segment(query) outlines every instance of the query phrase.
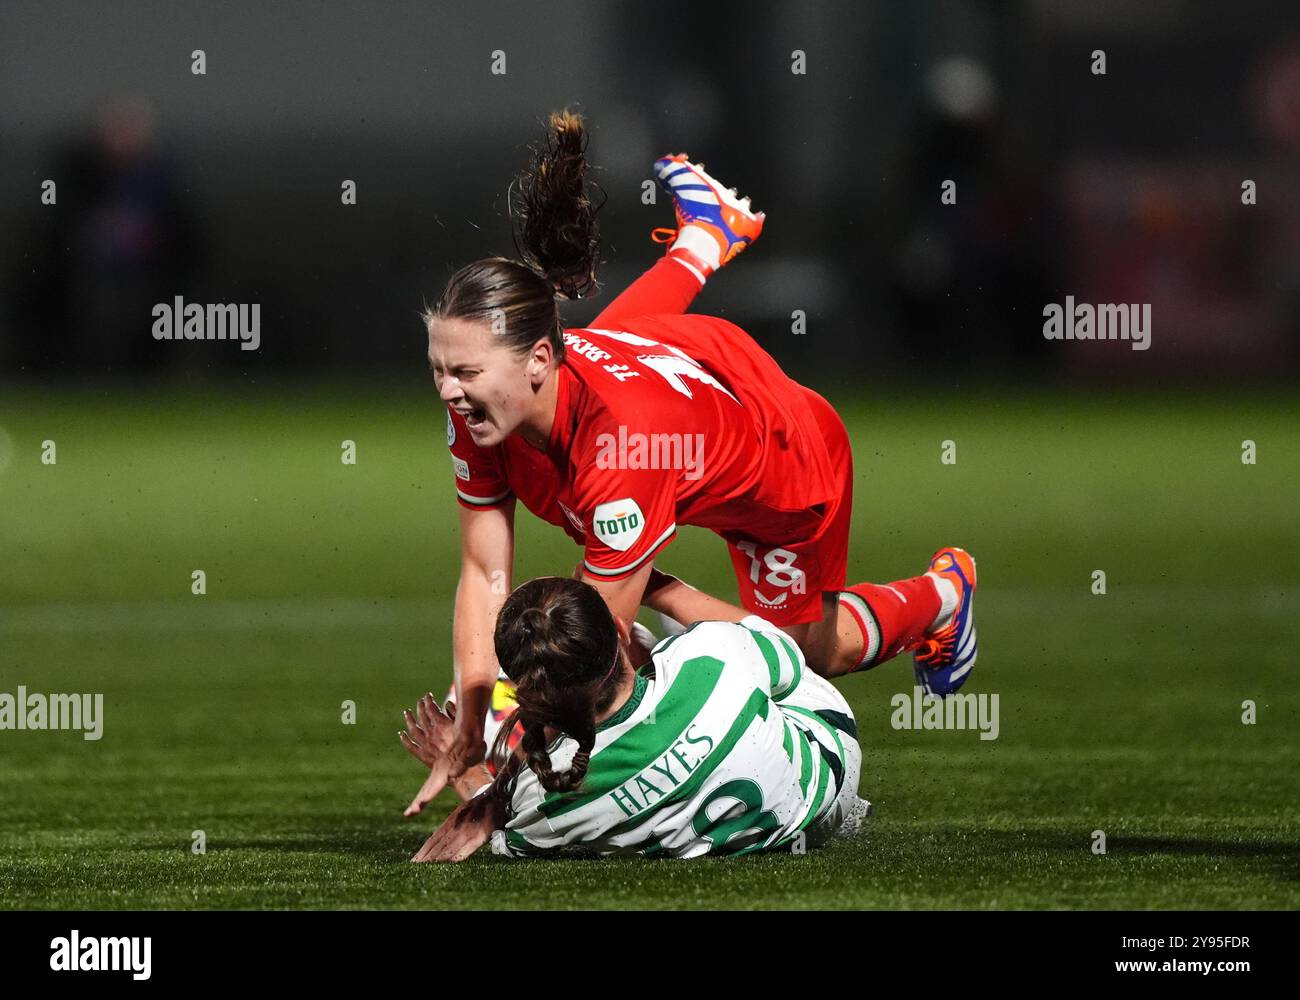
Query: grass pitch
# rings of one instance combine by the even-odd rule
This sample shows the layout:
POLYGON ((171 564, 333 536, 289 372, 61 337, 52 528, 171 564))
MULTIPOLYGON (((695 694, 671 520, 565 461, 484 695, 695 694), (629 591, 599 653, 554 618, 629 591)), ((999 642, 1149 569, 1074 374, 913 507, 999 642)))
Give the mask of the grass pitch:
MULTIPOLYGON (((513 862, 483 854, 458 867, 406 863, 451 800, 414 822, 400 815, 423 774, 396 742, 402 707, 450 683, 450 619, 459 545, 442 416, 433 393, 259 389, 242 394, 13 393, 0 397, 0 691, 103 692, 104 735, 95 743, 74 732, 0 731, 0 906, 15 908, 221 907, 796 907, 1294 907, 1300 904, 1300 694, 1295 683, 1300 584, 1300 409, 1294 399, 1127 395, 1095 399, 958 394, 937 408, 920 396, 856 403, 834 393, 855 444, 857 493, 849 579, 883 582, 917 573, 939 544, 963 544, 980 560, 980 662, 965 690, 1000 695, 1000 738, 982 742, 975 731, 909 732, 890 728, 890 696, 911 689, 910 660, 839 682, 857 714, 865 756, 861 790, 878 808, 861 838, 809 854, 675 862, 513 862), (207 596, 190 595, 193 570, 207 573, 207 596), (939 463, 943 440, 956 441, 957 465, 939 463), (343 440, 356 441, 357 465, 340 464, 343 440), (1241 463, 1242 440, 1256 441, 1258 464, 1241 463), (57 465, 40 464, 44 440, 55 441, 57 465), (343 701, 356 702, 356 725, 341 724, 343 701), (1106 595, 1092 594, 1093 571, 1106 572, 1106 595), (1106 832, 1107 854, 1092 853, 1094 830, 1106 832), (1241 722, 1246 699, 1257 704, 1255 725, 1241 722), (190 851, 200 829, 208 852, 190 851)), ((665 568, 733 600, 735 591, 721 540, 687 529, 660 560, 665 568)), ((520 512, 517 577, 571 571, 579 551, 558 531, 520 512)))

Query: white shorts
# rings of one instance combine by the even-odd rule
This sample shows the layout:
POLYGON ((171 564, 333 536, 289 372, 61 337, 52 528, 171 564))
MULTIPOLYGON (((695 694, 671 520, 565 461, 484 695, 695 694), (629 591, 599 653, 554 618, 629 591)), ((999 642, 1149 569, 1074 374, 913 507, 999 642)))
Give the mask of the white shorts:
MULTIPOLYGON (((838 831, 847 836, 853 834, 871 806, 858 793, 862 762, 862 751, 856 736, 856 723, 851 709, 844 697, 832 683, 809 670, 805 670, 797 688, 777 705, 789 705, 817 713, 826 729, 816 734, 819 742, 839 759, 842 765, 842 775, 837 795, 826 812, 807 828, 809 846, 820 846, 838 831)), ((806 727, 809 721, 807 716, 796 715, 800 725, 806 727)))

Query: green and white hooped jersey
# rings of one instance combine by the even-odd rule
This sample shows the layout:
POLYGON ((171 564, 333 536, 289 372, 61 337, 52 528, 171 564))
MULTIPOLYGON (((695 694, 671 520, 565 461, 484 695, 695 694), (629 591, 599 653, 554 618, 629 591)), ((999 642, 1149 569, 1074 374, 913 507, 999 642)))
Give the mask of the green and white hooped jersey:
MULTIPOLYGON (((517 776, 506 829, 493 832, 493 851, 517 857, 543 856, 568 847, 597 853, 681 857, 744 853, 781 847, 828 814, 845 779, 845 743, 853 741, 856 756, 856 729, 848 704, 834 687, 808 670, 800 650, 781 630, 754 615, 740 623, 702 622, 654 647, 652 659, 636 676, 635 689, 623 708, 599 726, 588 772, 578 789, 564 793, 547 792, 527 767, 517 776)), ((578 743, 564 736, 550 747, 555 769, 567 768, 578 743)))

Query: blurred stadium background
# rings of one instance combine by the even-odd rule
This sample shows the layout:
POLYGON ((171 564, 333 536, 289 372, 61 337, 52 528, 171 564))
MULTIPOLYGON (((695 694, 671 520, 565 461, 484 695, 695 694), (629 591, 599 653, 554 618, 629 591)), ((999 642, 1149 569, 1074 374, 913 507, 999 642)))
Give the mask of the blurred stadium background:
POLYGON ((569 104, 590 116, 593 158, 606 191, 604 296, 567 311, 578 326, 650 260, 649 228, 671 221, 667 205, 642 206, 640 185, 656 155, 686 149, 754 198, 771 219, 762 247, 705 292, 699 308, 727 313, 800 374, 833 371, 856 386, 958 364, 966 377, 1227 378, 1294 376, 1300 356, 1300 200, 1294 180, 1300 149, 1300 22, 1291 3, 952 2, 902 4, 594 4, 386 5, 382 16, 334 4, 215 5, 202 12, 165 5, 5 4, 0 41, 0 128, 5 136, 0 354, 8 378, 73 379, 140 373, 188 380, 369 372, 406 379, 421 377, 422 330, 414 315, 458 265, 491 252, 512 253, 504 191, 547 111, 569 104), (181 294, 197 302, 260 301, 264 346, 254 354, 142 338, 148 305, 181 294), (1158 332, 1148 353, 1115 343, 1081 351, 1042 340, 1042 305, 1070 294, 1089 302, 1151 302, 1158 332), (58 207, 40 205, 40 180, 58 178, 58 207), (941 180, 957 181, 958 205, 939 205, 941 180), (804 340, 789 334, 792 309, 809 316, 804 340), (358 205, 340 205, 341 180, 357 181, 358 205), (190 74, 193 48, 207 52, 207 76, 190 74), (1260 204, 1242 206, 1240 184, 1255 180, 1260 204), (789 72, 793 49, 808 52, 807 75, 789 72), (493 49, 507 52, 506 75, 488 73, 493 49), (1091 51, 1107 52, 1106 76, 1090 73, 1091 51))
MULTIPOLYGON (((952 2, 881 4, 390 4, 369 12, 337 5, 4 4, 0 9, 0 690, 104 691, 107 736, 96 744, 67 733, 0 733, 0 905, 1033 906, 1297 906, 1300 872, 1295 625, 1300 609, 1300 186, 1300 21, 1291 2, 952 2), (601 297, 564 306, 567 325, 580 326, 659 252, 647 236, 672 210, 640 201, 655 156, 685 149, 769 213, 763 240, 709 283, 694 308, 727 315, 841 410, 854 440, 858 482, 850 577, 890 580, 916 572, 939 543, 965 544, 980 558, 982 654, 974 688, 1002 693, 1001 737, 892 731, 887 700, 912 680, 905 664, 844 681, 869 749, 862 790, 881 807, 869 841, 813 857, 694 866, 692 878, 567 864, 524 874, 481 860, 451 872, 400 866, 424 834, 398 815, 420 777, 394 739, 401 706, 447 684, 457 545, 451 476, 418 313, 460 264, 513 249, 504 194, 547 112, 566 105, 587 114, 606 202, 601 297), (261 303, 261 348, 152 340, 150 307, 180 295, 188 301, 261 303), (1075 300, 1152 304, 1152 348, 1044 341, 1043 305, 1075 300), (1087 848, 1094 828, 1111 832, 1111 857, 1100 862, 1087 848), (189 838, 206 829, 212 854, 195 863, 189 838), (939 466, 940 441, 958 440, 958 466, 939 466), (192 569, 208 572, 208 596, 189 595, 192 569), (358 465, 339 465, 341 440, 357 441, 358 465), (1240 725, 1245 698, 1259 702, 1260 725, 1240 725), (342 699, 357 701, 357 726, 338 724, 342 699), (1241 465, 1242 440, 1258 441, 1259 465, 1241 465), (1106 598, 1088 590, 1095 568, 1110 576, 1106 598), (58 466, 39 464, 43 440, 57 441, 58 466), (942 180, 957 181, 957 205, 939 205, 942 180), (40 204, 43 179, 57 180, 57 206, 40 204), (342 180, 357 181, 357 205, 340 204, 342 180), (191 75, 191 50, 206 51, 207 75, 191 75), (493 49, 507 52, 507 74, 488 72, 493 49), (792 50, 807 52, 807 75, 790 74, 792 50), (1242 180, 1257 182, 1258 205, 1241 204, 1242 180), (1092 50, 1106 51, 1107 75, 1090 73, 1092 50)), ((689 530, 667 551, 663 565, 726 597, 735 593, 720 542, 689 530)), ((578 550, 522 513, 517 578, 571 568, 578 550)))

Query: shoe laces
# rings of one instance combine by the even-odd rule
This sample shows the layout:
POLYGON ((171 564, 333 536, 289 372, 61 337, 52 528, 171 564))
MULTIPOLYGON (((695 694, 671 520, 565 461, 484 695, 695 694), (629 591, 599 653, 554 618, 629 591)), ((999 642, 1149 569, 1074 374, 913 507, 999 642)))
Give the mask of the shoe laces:
POLYGON ((652 230, 651 235, 652 241, 659 244, 669 244, 676 240, 680 229, 664 227, 658 227, 652 230))
POLYGON ((915 656, 916 661, 927 666, 937 663, 951 656, 956 637, 956 629, 952 626, 948 626, 935 635, 922 641, 915 656))

